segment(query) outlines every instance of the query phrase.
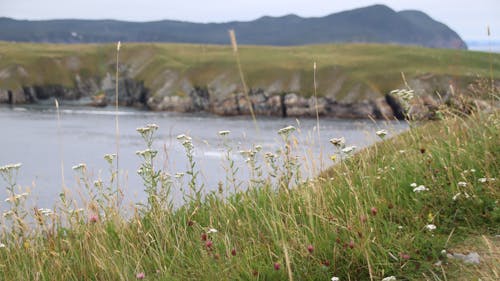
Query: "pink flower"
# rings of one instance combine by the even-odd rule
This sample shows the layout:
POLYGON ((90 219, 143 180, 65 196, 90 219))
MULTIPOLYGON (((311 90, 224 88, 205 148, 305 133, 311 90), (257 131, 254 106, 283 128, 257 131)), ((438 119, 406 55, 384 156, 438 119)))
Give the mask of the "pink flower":
POLYGON ((98 222, 99 217, 97 217, 99 216, 95 214, 91 214, 89 217, 89 221, 92 223, 94 223, 98 222))
POLYGON ((352 240, 351 240, 348 245, 350 249, 353 249, 355 245, 354 241, 352 240))
POLYGON ((400 253, 400 257, 404 260, 409 260, 410 259, 410 255, 406 253, 400 253))
POLYGON ((308 252, 312 254, 314 250, 314 249, 313 245, 308 245, 307 248, 308 252))
POLYGON ((136 278, 139 279, 144 279, 145 277, 145 273, 144 272, 140 272, 136 274, 136 278))
POLYGON ((205 244, 205 245, 207 248, 211 248, 213 244, 214 243, 210 240, 207 240, 205 244))
POLYGON ((276 270, 280 270, 281 265, 279 265, 281 264, 277 262, 275 263, 274 264, 274 269, 276 270))
POLYGON ((378 211, 376 207, 372 207, 371 210, 372 215, 375 216, 376 215, 378 211))

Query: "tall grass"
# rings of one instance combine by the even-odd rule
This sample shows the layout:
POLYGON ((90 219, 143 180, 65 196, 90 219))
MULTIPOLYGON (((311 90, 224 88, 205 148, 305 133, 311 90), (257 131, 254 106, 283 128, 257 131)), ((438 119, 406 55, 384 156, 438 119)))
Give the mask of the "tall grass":
MULTIPOLYGON (((460 268, 455 262, 449 261, 443 251, 451 251, 472 235, 498 234, 500 230, 499 188, 498 181, 500 146, 500 116, 497 111, 489 113, 474 113, 470 117, 443 111, 443 121, 425 124, 354 154, 349 147, 340 145, 338 151, 343 161, 313 179, 305 179, 300 175, 293 148, 294 127, 288 127, 278 131, 283 138, 281 153, 273 154, 256 147, 244 153, 254 174, 247 182, 248 189, 225 196, 224 190, 204 195, 197 179, 196 163, 191 160, 186 172, 189 187, 186 191, 186 204, 173 208, 171 193, 176 178, 156 165, 159 152, 153 149, 155 134, 160 128, 153 124, 137 129, 145 142, 145 150, 136 152, 143 162, 138 171, 143 180, 148 202, 135 206, 131 215, 125 216, 114 200, 116 193, 113 182, 92 181, 83 164, 73 167, 88 195, 82 206, 57 206, 54 210, 25 208, 26 196, 15 182, 20 165, 0 166, 0 172, 8 191, 8 210, 3 216, 0 237, 0 280, 331 280, 334 276, 344 280, 378 280, 392 276, 400 280, 452 280, 460 268), (265 166, 254 164, 257 158, 266 159, 265 166)), ((188 159, 193 145, 187 135, 177 137, 185 145, 188 159)), ((232 185, 233 169, 228 156, 228 186, 232 185)), ((494 274, 473 272, 483 280, 494 279, 494 274)), ((106 159, 113 175, 114 155, 106 155, 106 159)), ((231 140, 230 132, 219 132, 228 144, 231 140)), ((337 149, 333 146, 329 150, 333 154, 337 149)))

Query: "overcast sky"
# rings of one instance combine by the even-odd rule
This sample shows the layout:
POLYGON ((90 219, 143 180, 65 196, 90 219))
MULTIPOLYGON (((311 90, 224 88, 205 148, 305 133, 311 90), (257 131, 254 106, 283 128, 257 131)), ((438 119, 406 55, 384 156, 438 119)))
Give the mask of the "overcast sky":
POLYGON ((220 22, 234 20, 252 20, 264 15, 277 16, 293 13, 304 17, 321 16, 345 10, 376 4, 385 4, 397 11, 409 9, 421 10, 433 18, 446 24, 456 31, 466 40, 477 39, 487 39, 486 32, 486 26, 491 26, 491 40, 500 40, 500 0, 415 0, 411 1, 397 0, 378 1, 366 0, 255 0, 248 1, 238 0, 182 0, 178 1, 160 0, 84 0, 0 0, 0 16, 22 19, 65 19, 69 18, 86 19, 113 19, 135 21, 146 21, 168 19, 198 22, 220 22))

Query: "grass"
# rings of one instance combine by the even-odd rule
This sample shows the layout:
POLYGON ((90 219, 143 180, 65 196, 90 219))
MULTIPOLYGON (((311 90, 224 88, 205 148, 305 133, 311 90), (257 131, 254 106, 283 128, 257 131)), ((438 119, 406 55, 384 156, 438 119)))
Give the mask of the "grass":
MULTIPOLYGON (((317 88, 318 96, 328 95, 334 92, 337 99, 361 99, 374 93, 381 95, 401 86, 401 72, 405 73, 408 79, 430 74, 450 80, 455 80, 456 84, 464 86, 475 80, 478 76, 500 78, 500 55, 457 50, 432 49, 417 47, 368 44, 330 44, 292 47, 239 46, 239 54, 247 84, 252 88, 267 88, 275 82, 281 83, 283 91, 297 92, 305 96, 312 96, 314 87, 313 74, 313 61, 318 62, 317 77, 317 88), (353 96, 347 96, 355 87, 361 87, 361 91, 353 96)), ((175 44, 144 44, 125 44, 122 48, 120 57, 124 65, 128 66, 130 75, 137 80, 143 80, 153 94, 163 87, 173 72, 177 76, 170 91, 173 95, 182 93, 183 77, 194 86, 207 87, 223 76, 223 85, 241 85, 231 46, 175 44)), ((78 73, 82 78, 103 77, 107 72, 112 73, 115 59, 112 55, 114 45, 65 45, 14 43, 0 42, 0 74, 0 88, 13 90, 20 89, 23 85, 42 84, 60 84, 71 88, 78 73), (43 71, 50 67, 51 71, 43 71)))
MULTIPOLYGON (((0 280, 329 280, 335 276, 343 280, 378 280, 393 275, 399 280, 468 280, 470 276, 484 280, 498 280, 498 271, 494 266, 498 260, 498 241, 490 237, 500 233, 499 183, 500 115, 496 112, 474 113, 470 116, 447 113, 442 121, 426 123, 398 136, 376 144, 353 155, 332 146, 327 153, 335 154, 344 160, 314 179, 306 180, 298 174, 298 161, 294 157, 294 128, 281 129, 283 141, 280 154, 266 154, 257 146, 245 152, 252 174, 246 191, 232 193, 237 187, 233 180, 221 184, 220 192, 200 196, 203 186, 197 182, 197 165, 192 160, 192 144, 188 136, 178 136, 191 160, 185 176, 189 186, 185 195, 187 204, 173 209, 169 193, 176 178, 156 168, 157 152, 151 149, 157 126, 149 125, 139 130, 146 143, 146 150, 137 153, 144 160, 139 171, 149 200, 145 205, 137 205, 130 215, 124 215, 123 207, 117 206, 119 194, 112 183, 92 182, 83 166, 74 167, 88 193, 82 211, 68 198, 63 198, 54 210, 33 210, 24 208, 25 198, 18 190, 15 179, 19 166, 2 166, 0 172, 10 193, 10 213, 4 216, 0 238, 0 280), (488 243, 490 270, 472 267, 446 258, 442 251, 462 250, 469 251, 481 246, 471 243, 470 237, 483 237, 488 243), (425 186, 425 192, 415 192, 413 184, 425 186), (436 230, 430 230, 428 225, 436 225, 436 230)), ((226 146, 230 148, 231 134, 220 132, 226 146)), ((228 155, 227 171, 230 179, 234 168, 228 155)), ((108 154, 107 158, 112 172, 114 157, 108 154)))

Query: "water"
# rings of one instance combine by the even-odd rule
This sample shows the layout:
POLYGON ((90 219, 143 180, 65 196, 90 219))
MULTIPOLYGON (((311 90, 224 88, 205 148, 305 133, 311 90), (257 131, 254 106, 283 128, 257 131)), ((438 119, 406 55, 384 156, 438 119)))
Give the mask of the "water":
MULTIPOLYGON (((277 132, 281 128, 292 124, 301 130, 294 133, 298 140, 298 147, 295 151, 299 155, 306 174, 312 175, 312 166, 319 167, 321 153, 325 167, 332 164, 328 156, 335 152, 328 140, 333 137, 345 137, 348 144, 363 147, 373 143, 379 139, 374 132, 379 129, 389 129, 389 136, 407 128, 407 124, 396 122, 387 123, 383 122, 324 119, 320 120, 321 142, 317 144, 316 119, 270 118, 258 118, 259 131, 256 131, 254 124, 249 117, 219 117, 211 115, 191 115, 172 113, 154 113, 125 108, 119 110, 120 144, 119 152, 121 176, 125 197, 124 202, 132 203, 146 200, 140 178, 136 172, 141 160, 134 152, 145 149, 145 143, 135 129, 152 122, 159 126, 155 141, 155 148, 160 151, 157 166, 165 168, 172 174, 187 171, 187 162, 184 149, 176 138, 180 133, 192 136, 195 149, 195 160, 200 173, 200 182, 204 183, 206 192, 217 190, 219 181, 225 181, 224 166, 227 162, 221 139, 217 131, 224 130, 232 131, 228 137, 235 153, 231 156, 240 168, 239 179, 243 180, 249 176, 243 158, 236 151, 250 148, 254 145, 261 145, 264 152, 274 152, 284 144, 277 132)), ((115 135, 115 112, 110 108, 99 109, 79 107, 64 107, 60 109, 61 118, 59 130, 57 115, 55 108, 44 106, 27 106, 25 107, 0 107, 0 165, 11 163, 22 163, 17 182, 25 188, 29 188, 31 201, 38 208, 52 208, 62 189, 61 162, 63 162, 65 183, 74 197, 78 197, 82 190, 78 183, 78 175, 70 168, 80 163, 86 163, 88 172, 93 180, 100 178, 105 182, 109 179, 109 166, 102 156, 116 152, 115 135)), ((177 182, 172 194, 177 205, 183 203, 179 185, 177 182)), ((5 183, 0 179, 0 197, 6 199, 5 183)), ((6 209, 6 204, 3 199, 0 202, 0 209, 6 209)))

